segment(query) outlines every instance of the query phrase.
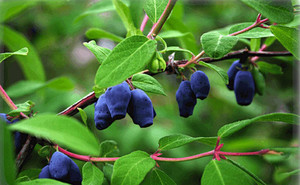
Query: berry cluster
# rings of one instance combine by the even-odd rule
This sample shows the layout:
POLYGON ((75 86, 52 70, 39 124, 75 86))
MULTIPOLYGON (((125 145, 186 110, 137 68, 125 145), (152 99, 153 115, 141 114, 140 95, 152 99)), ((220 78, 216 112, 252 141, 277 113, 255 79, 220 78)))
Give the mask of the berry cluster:
MULTIPOLYGON (((14 135, 15 152, 18 153, 21 149, 24 143, 25 143, 27 138, 27 134, 23 134, 19 132, 15 132, 14 135)), ((0 119, 1 119, 7 123, 10 124, 12 124, 18 121, 20 120, 18 119, 16 119, 12 121, 10 121, 7 119, 7 115, 4 113, 0 113, 0 119)))
POLYGON ((112 87, 108 88, 105 94, 101 95, 95 105, 95 111, 94 118, 96 127, 100 130, 104 129, 110 126, 115 120, 122 119, 126 116, 126 113, 128 113, 132 119, 134 123, 139 125, 142 128, 150 126, 153 124, 153 119, 156 115, 151 100, 144 91, 139 89, 135 89, 131 91, 129 87, 126 82, 122 83, 112 87))
POLYGON ((182 81, 176 93, 176 98, 179 108, 180 116, 184 117, 188 117, 192 115, 193 114, 194 106, 195 106, 197 102, 197 98, 202 100, 206 98, 209 94, 210 86, 209 80, 207 76, 204 72, 200 71, 197 71, 191 75, 191 77, 190 81, 182 81))
POLYGON ((80 185, 82 180, 82 179, 79 168, 74 161, 64 154, 60 152, 55 152, 52 156, 50 161, 48 165, 45 166, 42 170, 39 175, 39 178, 49 178, 54 179, 74 185, 80 185))

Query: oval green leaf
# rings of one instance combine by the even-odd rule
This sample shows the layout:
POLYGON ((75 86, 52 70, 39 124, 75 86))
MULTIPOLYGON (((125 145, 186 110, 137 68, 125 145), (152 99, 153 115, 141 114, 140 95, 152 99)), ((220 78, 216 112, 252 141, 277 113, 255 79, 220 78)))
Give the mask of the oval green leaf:
POLYGON ((150 20, 154 23, 156 23, 162 14, 168 3, 168 0, 146 0, 145 4, 144 9, 148 16, 150 20))
POLYGON ((151 76, 144 74, 134 74, 132 78, 132 82, 133 86, 146 92, 157 94, 166 95, 164 91, 162 86, 161 85, 156 79, 151 76))
POLYGON ((104 179, 104 175, 102 171, 90 162, 86 162, 83 167, 82 170, 82 175, 83 177, 82 181, 82 185, 100 185, 102 184, 104 179))
POLYGON ((114 34, 98 28, 90 28, 90 29, 86 31, 85 36, 86 34, 87 38, 92 39, 99 39, 104 38, 109 39, 116 42, 121 42, 124 38, 121 37, 114 34))
POLYGON ((166 173, 159 169, 156 168, 152 170, 150 176, 145 179, 142 184, 143 185, 176 185, 176 184, 166 173))
POLYGON ((215 65, 211 64, 201 61, 199 61, 198 64, 209 68, 213 70, 218 73, 225 83, 226 84, 230 83, 229 82, 229 78, 227 72, 226 72, 221 68, 215 65))

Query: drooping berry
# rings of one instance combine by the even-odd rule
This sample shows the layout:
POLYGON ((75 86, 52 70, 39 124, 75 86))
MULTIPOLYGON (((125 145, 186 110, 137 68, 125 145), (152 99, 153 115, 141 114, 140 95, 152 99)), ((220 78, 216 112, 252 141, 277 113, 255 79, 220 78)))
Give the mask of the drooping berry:
POLYGON ((60 180, 67 180, 67 179, 71 164, 71 160, 69 157, 64 154, 60 152, 55 152, 52 156, 49 165, 49 170, 51 177, 60 180))
POLYGON ((234 90, 236 98, 237 103, 240 105, 247 105, 251 104, 252 101, 255 93, 255 86, 253 78, 251 72, 247 71, 238 71, 235 78, 234 83, 234 90))
POLYGON ((121 83, 121 84, 108 88, 105 94, 106 102, 108 108, 110 112, 113 119, 115 119, 113 120, 125 118, 127 109, 131 96, 131 94, 130 89, 126 82, 121 83))
POLYGON ((49 165, 46 165, 42 170, 39 175, 39 178, 51 178, 51 176, 49 170, 49 165))
POLYGON ((200 71, 197 71, 191 75, 191 81, 190 79, 191 88, 194 93, 197 99, 198 98, 202 100, 204 99, 208 96, 210 89, 210 85, 209 80, 207 76, 204 72, 200 71))
POLYGON ((176 93, 176 98, 179 108, 180 116, 184 117, 188 117, 192 115, 193 114, 194 106, 195 106, 197 101, 196 98, 196 97, 191 88, 191 86, 190 81, 182 81, 176 93))
POLYGON ((131 91, 131 97, 130 102, 128 106, 128 110, 127 111, 130 116, 135 124, 137 124, 142 128, 144 128, 152 125, 153 123, 153 119, 156 114, 153 107, 151 100, 144 91, 143 91, 139 89, 135 89, 131 91))
POLYGON ((106 98, 104 93, 103 95, 101 95, 95 104, 95 109, 94 118, 95 124, 97 129, 101 130, 106 128, 110 126, 114 120, 113 118, 112 118, 106 103, 106 98))
POLYGON ((241 65, 240 60, 236 60, 238 61, 233 62, 228 71, 227 72, 229 79, 229 84, 228 82, 227 86, 229 90, 233 90, 234 88, 234 83, 235 77, 237 73, 239 70, 239 68, 242 68, 242 63, 241 65))

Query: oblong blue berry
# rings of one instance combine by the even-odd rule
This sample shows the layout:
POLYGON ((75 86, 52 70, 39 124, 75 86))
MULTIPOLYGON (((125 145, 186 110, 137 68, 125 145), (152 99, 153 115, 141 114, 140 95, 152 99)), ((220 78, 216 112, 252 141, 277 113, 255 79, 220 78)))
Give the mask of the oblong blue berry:
POLYGON ((72 160, 71 159, 71 164, 69 172, 69 178, 68 182, 72 184, 73 185, 81 185, 82 178, 80 172, 79 168, 76 163, 72 160))
POLYGON ((236 60, 238 61, 233 62, 231 66, 230 67, 227 72, 229 79, 229 84, 228 82, 227 87, 229 90, 233 90, 234 88, 234 80, 236 75, 239 70, 239 68, 242 68, 242 63, 241 65, 240 60, 236 60))
POLYGON ((192 115, 193 114, 194 106, 195 106, 197 101, 196 98, 196 97, 191 88, 190 81, 182 81, 176 93, 176 100, 178 104, 180 115, 182 117, 188 117, 192 115))
POLYGON ((125 117, 127 109, 131 96, 130 88, 126 82, 121 83, 121 84, 108 88, 105 94, 106 98, 106 102, 109 110, 113 119, 121 119, 125 117))
POLYGON ((49 165, 49 171, 52 178, 59 180, 68 180, 68 175, 71 163, 72 160, 66 155, 60 152, 55 152, 52 156, 49 165))
POLYGON ((210 85, 209 80, 207 76, 204 72, 200 71, 197 71, 191 75, 190 84, 191 84, 191 88, 194 93, 196 97, 197 98, 202 100, 206 98, 208 96, 210 89, 210 85))
POLYGON ((252 101, 255 93, 255 85, 251 72, 247 71, 238 71, 235 78, 234 83, 234 90, 236 98, 237 103, 240 105, 247 105, 251 104, 252 101))
POLYGON ((144 128, 152 125, 153 123, 153 119, 156 114, 153 108, 153 106, 151 100, 144 91, 143 91, 139 89, 135 89, 131 91, 131 97, 130 102, 128 106, 128 110, 127 111, 130 116, 135 124, 137 124, 142 128, 144 128))
POLYGON ((95 109, 94 118, 96 128, 100 130, 104 129, 110 126, 114 120, 111 116, 111 115, 106 103, 106 98, 104 94, 100 96, 95 105, 95 109))
POLYGON ((51 176, 49 170, 49 165, 46 165, 41 171, 39 175, 39 178, 51 178, 51 176))

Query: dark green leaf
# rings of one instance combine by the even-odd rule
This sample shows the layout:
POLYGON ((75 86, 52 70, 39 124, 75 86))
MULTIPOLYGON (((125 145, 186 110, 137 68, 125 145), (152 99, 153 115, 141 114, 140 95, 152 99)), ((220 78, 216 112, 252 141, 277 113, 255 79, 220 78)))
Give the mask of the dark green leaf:
POLYGON ((264 16, 271 20, 272 21, 278 23, 287 23, 292 21, 294 17, 292 4, 291 1, 287 1, 269 0, 241 0, 249 6, 255 9, 264 16))
POLYGON ((70 117, 53 115, 51 114, 39 114, 38 116, 25 120, 20 121, 14 124, 10 125, 10 130, 18 131, 30 134, 41 138, 48 139, 58 144, 66 147, 74 151, 82 154, 93 155, 99 155, 99 144, 97 140, 91 132, 79 122, 75 119, 70 117))
POLYGON ((106 157, 117 156, 119 154, 119 150, 117 146, 117 143, 115 141, 111 140, 105 140, 107 141, 103 141, 100 145, 100 155, 98 156, 102 157, 106 157))
POLYGON ((233 47, 234 47, 238 40, 238 38, 234 36, 230 36, 222 35, 218 32, 217 31, 214 31, 203 34, 201 37, 201 43, 204 50, 206 54, 210 57, 215 58, 217 59, 222 57, 229 52, 230 52, 233 47))
POLYGON ((95 84, 100 88, 104 88, 115 85, 120 83, 132 75, 139 72, 143 70, 150 61, 155 51, 156 46, 156 42, 154 40, 150 40, 144 36, 132 36, 127 38, 118 44, 112 51, 99 68, 96 75, 95 80, 95 84))
POLYGON ((87 38, 92 39, 97 39, 106 38, 116 42, 121 42, 124 38, 121 37, 106 31, 98 28, 91 28, 85 33, 87 37, 87 38))
MULTIPOLYGON (((31 180, 36 179, 37 179, 41 171, 41 169, 31 168, 29 169, 28 169, 21 171, 18 175, 18 177, 26 176, 27 177, 31 179, 31 180)), ((52 148, 53 150, 53 147, 52 148)))
POLYGON ((80 114, 82 120, 87 127, 87 116, 86 112, 82 109, 81 108, 77 108, 80 114))
POLYGON ((226 84, 230 83, 229 82, 229 78, 227 74, 227 72, 226 72, 221 68, 215 65, 209 63, 205 63, 205 62, 200 61, 197 63, 200 63, 198 64, 209 68, 213 70, 218 73, 225 83, 226 84))
POLYGON ((281 67, 275 64, 271 64, 264 62, 257 62, 258 67, 260 71, 267 74, 267 73, 274 74, 283 74, 282 69, 281 67))
POLYGON ((22 56, 15 56, 18 61, 23 71, 25 76, 28 80, 41 81, 45 81, 45 74, 43 66, 41 61, 37 53, 34 48, 23 35, 13 30, 8 27, 0 25, 0 30, 2 30, 2 38, 0 34, 0 39, 4 44, 10 51, 15 51, 21 48, 26 47, 27 47, 29 51, 27 56, 26 57, 22 56))
POLYGON ((298 50, 299 50, 299 46, 298 31, 296 28, 291 28, 283 26, 271 26, 270 28, 272 32, 282 45, 289 51, 298 59, 300 58, 298 50))
POLYGON ((27 176, 21 176, 23 177, 18 177, 15 182, 15 184, 17 184, 21 182, 30 181, 31 179, 27 176))
POLYGON ((82 43, 85 45, 83 46, 85 46, 94 54, 100 64, 104 61, 111 52, 111 50, 97 45, 95 41, 93 40, 87 43, 87 42, 82 43))
POLYGON ((132 82, 133 86, 146 92, 157 94, 165 95, 166 96, 165 92, 164 92, 163 88, 159 82, 154 78, 148 75, 144 74, 134 74, 132 78, 132 82))
POLYGON ((217 140, 217 137, 193 137, 185 135, 180 134, 176 134, 176 135, 165 136, 159 140, 159 150, 168 150, 182 146, 186 144, 188 144, 195 141, 209 145, 215 145, 217 140))
POLYGON ((165 39, 172 38, 174 38, 183 37, 187 35, 191 35, 193 33, 188 32, 182 33, 180 31, 172 30, 167 30, 169 31, 165 31, 159 34, 159 36, 165 39))
POLYGON ((10 56, 17 55, 27 55, 28 53, 28 48, 25 47, 17 51, 13 52, 0 53, 0 63, 4 60, 10 57, 10 56))
POLYGON ((16 185, 69 185, 68 183, 64 183, 57 180, 51 179, 36 179, 36 180, 21 182, 16 185))
POLYGON ((182 52, 186 52, 192 55, 193 56, 195 55, 189 50, 181 48, 177 46, 169 46, 171 47, 167 47, 164 51, 164 52, 173 51, 182 52))
POLYGON ((14 184, 15 179, 16 175, 15 161, 14 160, 13 145, 11 136, 12 134, 9 130, 4 122, 0 118, 0 149, 1 147, 0 154, 0 184, 14 184))
POLYGON ((219 161, 215 160, 212 160, 205 168, 203 175, 201 179, 201 185, 253 185, 253 182, 248 175, 238 168, 232 164, 228 162, 223 160, 219 161))
POLYGON ((83 167, 82 170, 82 177, 83 175, 82 185, 100 185, 102 184, 104 179, 104 175, 101 170, 91 163, 90 162, 86 162, 83 167))
POLYGON ((168 3, 168 0, 146 0, 145 4, 144 9, 148 16, 150 20, 154 23, 156 23, 162 14, 168 3))
POLYGON ((103 172, 106 179, 110 182, 111 182, 111 179, 113 171, 113 165, 108 163, 106 163, 103 168, 103 172))
POLYGON ((292 124, 298 124, 298 122, 299 116, 294 114, 288 113, 269 113, 271 114, 267 114, 252 118, 253 119, 249 119, 238 121, 233 123, 227 124, 219 129, 218 134, 218 136, 223 137, 221 138, 227 137, 234 133, 251 124, 258 121, 263 122, 282 122, 292 124))
POLYGON ((31 101, 29 101, 31 100, 27 101, 24 103, 15 105, 17 106, 17 109, 11 111, 7 114, 9 115, 15 117, 13 116, 18 116, 21 112, 25 114, 29 114, 31 112, 31 108, 34 107, 35 104, 31 101))
POLYGON ((131 153, 120 158, 115 162, 113 171, 111 185, 122 185, 120 184, 129 185, 137 185, 141 183, 147 174, 155 165, 155 160, 152 159, 149 154, 146 153, 142 151, 136 151, 131 153))
MULTIPOLYGON (((270 29, 267 29, 259 27, 255 27, 250 30, 240 34, 236 35, 236 37, 241 38, 259 38, 270 37, 275 36, 271 33, 270 29)), ((245 28, 246 28, 253 24, 254 23, 241 23, 232 26, 229 31, 230 34, 244 29, 245 28)))
POLYGON ((176 185, 176 184, 166 173, 159 169, 156 168, 151 171, 150 176, 145 179, 142 184, 145 185, 176 185))

